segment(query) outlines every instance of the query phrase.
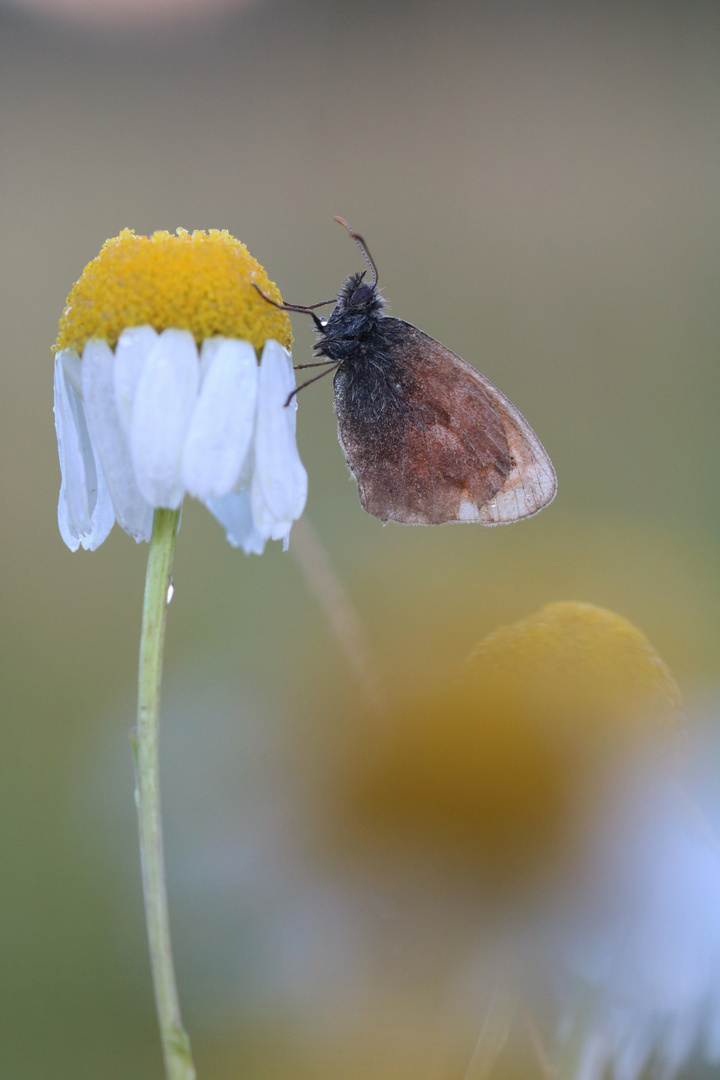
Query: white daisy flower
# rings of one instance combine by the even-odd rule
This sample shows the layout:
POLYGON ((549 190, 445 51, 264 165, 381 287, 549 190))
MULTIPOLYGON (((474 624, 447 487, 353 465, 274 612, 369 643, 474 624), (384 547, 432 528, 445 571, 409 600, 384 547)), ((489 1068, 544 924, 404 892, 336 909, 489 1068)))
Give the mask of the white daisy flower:
POLYGON ((253 284, 273 300, 280 301, 278 290, 243 245, 224 231, 157 233, 148 238, 126 230, 106 243, 73 288, 61 319, 55 357, 55 416, 62 479, 58 512, 60 532, 70 550, 98 548, 115 522, 138 541, 150 539, 154 508, 178 509, 186 493, 202 500, 223 525, 230 543, 259 555, 268 539, 288 541, 291 525, 304 511, 308 477, 298 455, 295 438, 295 399, 285 406, 295 384, 290 352, 291 334, 286 314, 264 301, 253 284))

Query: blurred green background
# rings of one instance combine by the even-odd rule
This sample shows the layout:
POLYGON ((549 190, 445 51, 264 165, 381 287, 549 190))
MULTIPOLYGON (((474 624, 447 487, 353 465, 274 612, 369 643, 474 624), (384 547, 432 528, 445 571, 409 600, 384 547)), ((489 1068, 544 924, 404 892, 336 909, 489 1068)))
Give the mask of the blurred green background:
MULTIPOLYGON (((673 671, 689 704, 716 701, 720 676, 718 434, 720 307, 720 7, 715 3, 526 2, 259 0, 180 20, 158 5, 157 23, 91 20, 15 3, 0 10, 0 118, 2 506, 2 784, 0 1077, 10 1080, 149 1080, 160 1073, 137 861, 130 745, 145 554, 117 528, 95 554, 66 551, 57 529, 58 464, 52 417, 51 345, 69 287, 105 239, 122 229, 226 228, 246 242, 290 302, 310 303, 333 294, 362 258, 332 217, 343 214, 368 241, 391 312, 416 324, 483 370, 527 416, 556 464, 560 491, 551 509, 512 528, 386 529, 362 512, 336 440, 329 379, 301 395, 297 437, 310 480, 307 515, 365 629, 371 651, 396 681, 410 680, 465 655, 484 634, 553 600, 578 599, 610 607, 638 625, 673 671)), ((313 864, 309 781, 293 748, 318 735, 309 719, 321 712, 342 725, 344 706, 359 694, 351 669, 294 557, 275 545, 260 559, 232 551, 206 509, 187 501, 178 543, 167 645, 163 760, 170 894, 181 994, 202 1080, 238 1077, 463 1077, 463 1040, 426 1052, 410 1005, 393 1014, 352 967, 362 950, 363 903, 313 864)), ((311 358, 310 320, 295 318, 296 363, 311 358)))

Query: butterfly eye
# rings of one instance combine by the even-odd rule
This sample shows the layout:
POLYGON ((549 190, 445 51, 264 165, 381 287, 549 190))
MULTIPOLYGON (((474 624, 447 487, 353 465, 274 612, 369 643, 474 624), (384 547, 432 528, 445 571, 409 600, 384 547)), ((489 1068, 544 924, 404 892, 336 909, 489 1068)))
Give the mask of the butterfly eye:
POLYGON ((362 284, 355 289, 351 298, 352 305, 363 305, 371 300, 373 293, 373 289, 368 284, 362 284))

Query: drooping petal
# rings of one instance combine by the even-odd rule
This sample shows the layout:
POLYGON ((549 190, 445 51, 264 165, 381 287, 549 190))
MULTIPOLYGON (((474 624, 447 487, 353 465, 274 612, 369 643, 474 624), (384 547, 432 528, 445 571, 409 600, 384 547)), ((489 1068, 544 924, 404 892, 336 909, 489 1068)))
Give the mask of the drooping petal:
POLYGON ((57 353, 55 360, 54 391, 54 412, 61 472, 61 485, 58 509, 58 523, 63 540, 73 552, 81 545, 84 549, 95 550, 106 538, 114 522, 113 507, 100 465, 94 453, 81 400, 65 375, 62 353, 57 353))
POLYGON ((185 487, 189 493, 203 500, 226 496, 235 485, 247 454, 254 429, 258 366, 254 348, 247 342, 226 339, 214 346, 212 358, 206 368, 199 395, 190 422, 183 452, 182 475, 185 487))
POLYGON ((139 379, 148 357, 158 340, 158 334, 152 327, 147 325, 127 328, 120 333, 115 349, 114 380, 114 388, 115 400, 121 428, 127 437, 129 434, 132 408, 139 379))
POLYGON ((287 550, 289 546, 289 537, 293 519, 287 518, 278 519, 265 500, 264 491, 262 484, 253 482, 250 491, 252 512, 255 525, 261 535, 266 539, 283 540, 283 550, 287 550))
POLYGON ((111 496, 116 518, 121 527, 138 542, 150 540, 152 528, 153 509, 140 493, 132 466, 127 438, 121 426, 114 389, 114 373, 115 357, 107 342, 95 339, 88 342, 83 352, 82 367, 83 397, 89 432, 111 496))
POLYGON ((130 425, 130 452, 139 489, 146 500, 154 507, 178 508, 182 500, 183 486, 181 471, 183 447, 191 415, 196 401, 199 379, 199 359, 194 339, 188 331, 167 329, 160 336, 157 343, 148 357, 137 384, 130 425))
POLYGON ((239 493, 232 492, 219 499, 209 499, 205 504, 225 529, 228 542, 234 547, 242 547, 246 554, 263 554, 265 540, 255 528, 251 506, 251 500, 249 491, 243 491, 239 493))
POLYGON ((62 367, 65 379, 69 386, 73 388, 79 397, 82 398, 82 363, 80 357, 76 351, 72 349, 57 350, 56 358, 62 360, 62 367))
POLYGON ((259 373, 258 398, 255 447, 256 465, 253 477, 251 492, 252 511, 256 529, 264 538, 287 539, 291 525, 302 513, 307 495, 307 474, 299 458, 295 439, 296 403, 295 398, 286 406, 288 396, 295 387, 292 363, 289 355, 281 345, 272 340, 265 343, 259 373))

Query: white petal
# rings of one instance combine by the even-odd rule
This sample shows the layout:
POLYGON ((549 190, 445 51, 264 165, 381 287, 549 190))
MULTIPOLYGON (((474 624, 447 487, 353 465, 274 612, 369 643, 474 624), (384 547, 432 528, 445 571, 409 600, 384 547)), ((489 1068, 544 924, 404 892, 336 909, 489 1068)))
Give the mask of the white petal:
POLYGON ((242 547, 246 553, 262 554, 266 540, 255 529, 251 507, 250 493, 245 491, 240 493, 231 493, 220 499, 209 499, 206 503, 207 507, 225 528, 228 541, 233 546, 242 547))
POLYGON ((132 408, 139 379, 148 357, 158 340, 158 333, 148 325, 128 328, 121 332, 115 350, 114 381, 115 400, 121 427, 127 437, 129 433, 132 408))
POLYGON ((86 549, 95 550, 106 538, 114 522, 113 506, 99 464, 95 456, 87 426, 82 401, 65 376, 64 358, 57 354, 55 361, 54 392, 54 412, 62 480, 58 508, 58 522, 63 540, 73 552, 81 545, 86 549))
POLYGON ((258 366, 254 348, 247 342, 224 339, 213 351, 189 425, 183 455, 182 475, 185 488, 191 494, 203 500, 222 497, 232 490, 240 474, 254 430, 258 366))
POLYGON ((153 506, 177 509, 181 503, 184 489, 181 474, 182 451, 189 422, 197 397, 199 378, 199 359, 194 339, 188 331, 168 329, 161 334, 157 343, 148 357, 137 384, 130 425, 130 451, 138 485, 143 496, 153 506))
POLYGON ((206 338, 202 343, 200 354, 200 381, 202 385, 207 372, 217 352, 224 344, 228 339, 221 337, 206 338))
POLYGON ((283 540, 283 550, 287 550, 289 545, 289 536, 293 519, 289 518, 282 518, 278 520, 273 511, 264 498, 263 485, 259 482, 252 484, 250 493, 253 518, 256 527, 261 535, 266 539, 283 540))
POLYGON ((265 345, 259 372, 257 422, 255 444, 256 465, 251 488, 252 510, 256 528, 263 537, 277 539, 286 538, 293 520, 297 519, 303 511, 307 495, 307 474, 299 458, 295 440, 295 423, 296 401, 294 397, 286 408, 286 402, 295 385, 291 359, 285 349, 275 341, 268 341, 265 345))
POLYGON ((80 357, 76 351, 72 349, 63 349, 56 352, 56 358, 61 361, 65 378, 68 383, 82 399, 82 377, 81 370, 82 366, 80 357))
POLYGON ((111 496, 116 518, 121 527, 138 542, 150 540, 152 528, 153 509, 140 493, 133 470, 126 436, 121 427, 114 391, 114 373, 115 357, 107 342, 92 339, 85 346, 82 363, 83 398, 89 431, 111 496))

